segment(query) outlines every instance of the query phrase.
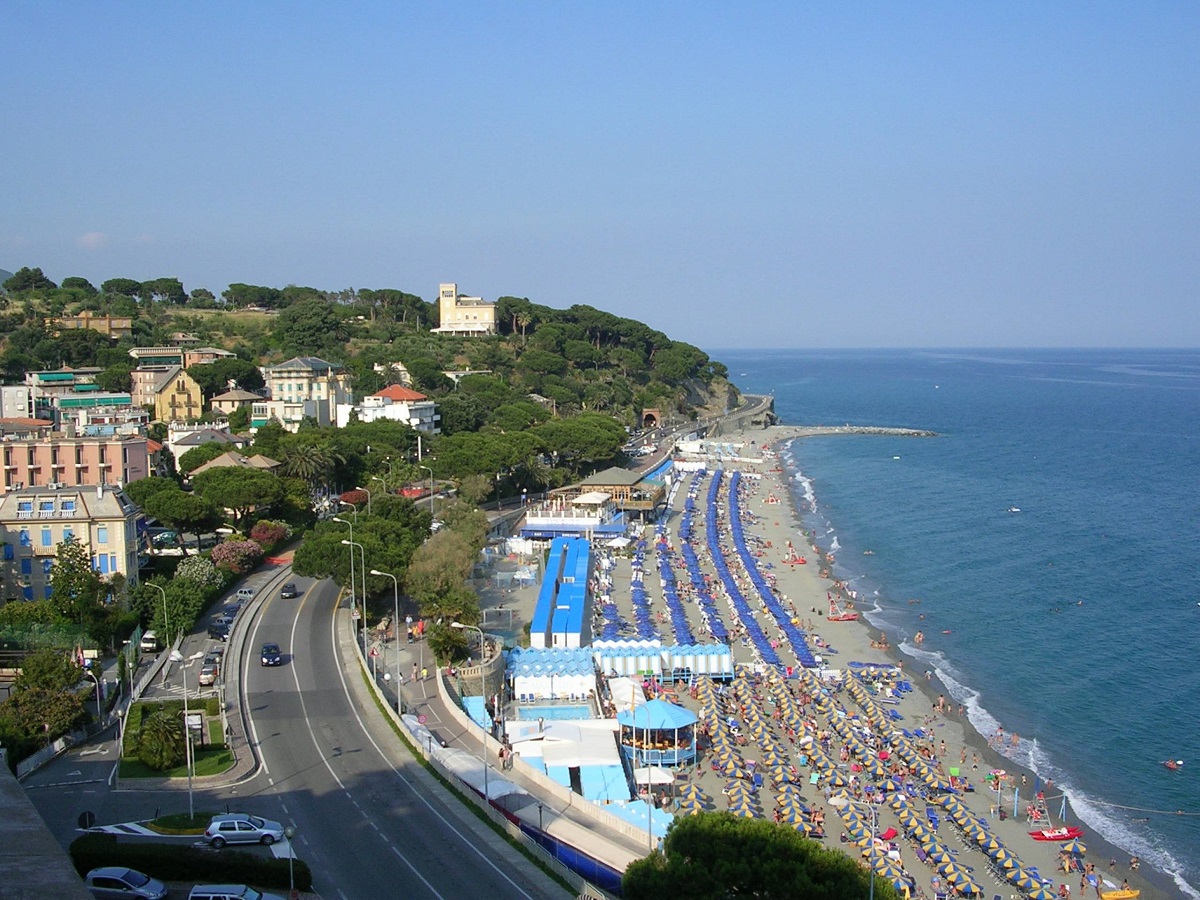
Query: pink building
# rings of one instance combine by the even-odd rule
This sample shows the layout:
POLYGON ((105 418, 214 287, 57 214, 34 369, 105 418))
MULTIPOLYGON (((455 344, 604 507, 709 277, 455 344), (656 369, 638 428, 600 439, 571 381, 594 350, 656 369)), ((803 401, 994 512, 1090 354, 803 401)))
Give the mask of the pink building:
POLYGON ((148 439, 144 436, 77 437, 57 432, 39 435, 34 432, 19 435, 8 432, 0 441, 3 452, 3 478, 0 482, 0 494, 16 489, 59 485, 64 487, 71 486, 123 485, 147 477, 149 473, 148 439))

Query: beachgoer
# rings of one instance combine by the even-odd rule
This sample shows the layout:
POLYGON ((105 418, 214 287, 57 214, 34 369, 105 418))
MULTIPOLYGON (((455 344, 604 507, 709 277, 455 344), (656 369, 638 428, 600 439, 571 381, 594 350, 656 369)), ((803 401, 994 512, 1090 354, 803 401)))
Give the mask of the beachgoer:
POLYGON ((421 672, 421 679, 426 680, 428 676, 428 667, 422 667, 421 672))
POLYGON ((1136 856, 1131 857, 1129 867, 1132 871, 1136 871, 1139 869, 1140 863, 1139 857, 1135 855, 1136 856))

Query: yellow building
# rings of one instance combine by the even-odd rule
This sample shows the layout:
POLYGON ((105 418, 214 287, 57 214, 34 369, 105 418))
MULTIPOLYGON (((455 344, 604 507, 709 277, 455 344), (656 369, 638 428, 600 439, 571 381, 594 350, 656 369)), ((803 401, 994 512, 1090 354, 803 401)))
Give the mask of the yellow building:
POLYGON ((431 329, 435 333, 470 336, 497 334, 495 304, 480 297, 472 297, 459 294, 456 283, 444 283, 439 286, 439 327, 431 329))
POLYGON ((178 367, 173 366, 165 369, 155 381, 153 393, 154 411, 156 420, 164 422, 183 422, 198 418, 204 413, 203 402, 203 392, 199 384, 184 370, 178 367))

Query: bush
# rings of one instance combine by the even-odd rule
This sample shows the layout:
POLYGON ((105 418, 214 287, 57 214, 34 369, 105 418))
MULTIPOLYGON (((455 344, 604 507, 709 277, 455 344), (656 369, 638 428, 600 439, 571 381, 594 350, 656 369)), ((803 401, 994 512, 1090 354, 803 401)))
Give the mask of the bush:
POLYGON ((211 561, 199 556, 193 556, 185 559, 176 567, 175 577, 192 581, 204 587, 211 588, 219 588, 223 586, 225 578, 211 561))
POLYGON ((262 547, 257 543, 251 540, 243 541, 230 541, 220 544, 211 551, 211 560, 218 567, 227 571, 240 575, 253 569, 263 557, 262 547))
POLYGON ((138 747, 138 758, 150 768, 160 771, 165 771, 179 765, 186 757, 186 740, 182 717, 166 709, 162 709, 147 717, 141 726, 138 747))
POLYGON ((265 549, 271 550, 279 546, 289 538, 291 530, 287 524, 283 522, 267 520, 263 520, 255 524, 250 534, 250 539, 265 549))
MULTIPOLYGON (((141 839, 136 843, 124 843, 111 834, 85 834, 73 841, 69 850, 75 868, 81 875, 93 868, 104 866, 127 866, 162 880, 219 883, 247 883, 275 889, 287 889, 289 885, 289 861, 284 858, 268 858, 226 848, 217 854, 209 850, 171 843, 152 843, 141 839)), ((312 887, 312 875, 307 863, 298 859, 294 861, 295 887, 308 892, 312 887)))

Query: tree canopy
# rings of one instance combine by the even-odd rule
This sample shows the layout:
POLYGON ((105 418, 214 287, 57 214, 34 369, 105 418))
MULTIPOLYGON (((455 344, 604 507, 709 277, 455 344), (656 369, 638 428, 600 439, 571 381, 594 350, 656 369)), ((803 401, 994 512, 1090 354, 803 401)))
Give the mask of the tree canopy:
MULTIPOLYGON (((759 819, 741 819, 723 811, 679 818, 671 826, 660 849, 630 864, 622 878, 622 890, 627 900, 660 900, 664 897, 687 897, 696 900, 724 900, 731 897, 754 897, 762 900, 804 898, 808 900, 863 900, 869 893, 871 876, 856 861, 840 851, 827 848, 790 827, 759 819)), ((896 900, 900 896, 893 886, 881 878, 875 878, 874 893, 877 900, 896 900)))

